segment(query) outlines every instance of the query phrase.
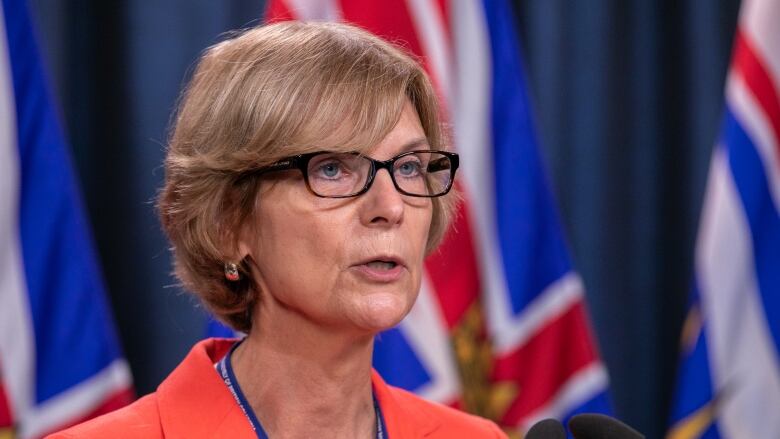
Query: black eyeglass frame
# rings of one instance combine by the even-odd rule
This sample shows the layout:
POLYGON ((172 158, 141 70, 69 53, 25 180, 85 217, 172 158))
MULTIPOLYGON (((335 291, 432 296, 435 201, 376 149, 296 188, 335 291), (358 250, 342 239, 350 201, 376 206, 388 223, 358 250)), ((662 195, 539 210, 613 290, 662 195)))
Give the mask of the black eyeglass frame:
POLYGON ((435 198, 445 195, 451 190, 459 164, 459 157, 457 153, 438 150, 416 150, 403 153, 384 161, 377 160, 357 152, 348 152, 344 153, 363 157, 372 164, 364 186, 358 191, 348 195, 321 195, 312 188, 309 182, 308 165, 313 157, 323 154, 335 154, 331 151, 320 151, 287 157, 268 166, 256 170, 258 176, 271 172, 298 169, 302 174, 307 187, 311 193, 318 197, 325 198, 348 198, 360 196, 368 191, 372 185, 378 171, 384 168, 388 171, 394 186, 398 192, 404 195, 423 198, 435 198), (417 153, 436 153, 448 157, 450 164, 450 179, 447 186, 443 192, 433 195, 427 195, 410 193, 402 189, 396 181, 393 172, 393 166, 396 161, 402 158, 417 153))

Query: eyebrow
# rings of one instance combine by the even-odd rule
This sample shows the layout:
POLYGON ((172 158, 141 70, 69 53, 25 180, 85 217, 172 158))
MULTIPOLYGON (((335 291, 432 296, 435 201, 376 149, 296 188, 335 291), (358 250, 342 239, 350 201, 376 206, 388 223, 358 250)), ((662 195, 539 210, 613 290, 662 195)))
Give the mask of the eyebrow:
POLYGON ((422 145, 425 145, 429 147, 427 138, 421 137, 410 141, 404 144, 401 148, 399 153, 402 153, 410 151, 422 145))
MULTIPOLYGON (((428 143, 428 139, 425 137, 420 137, 404 143, 394 155, 402 154, 414 150, 422 145, 429 147, 426 149, 430 149, 430 145, 428 143)), ((369 156, 367 153, 361 152, 356 152, 361 156, 369 156)))

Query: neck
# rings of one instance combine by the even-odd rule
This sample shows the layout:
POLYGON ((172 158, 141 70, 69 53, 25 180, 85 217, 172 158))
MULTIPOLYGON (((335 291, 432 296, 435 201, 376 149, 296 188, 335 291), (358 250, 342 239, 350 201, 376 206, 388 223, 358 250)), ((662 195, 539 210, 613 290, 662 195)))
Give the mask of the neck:
POLYGON ((269 436, 274 438, 297 437, 325 437, 370 438, 375 434, 375 419, 371 382, 371 363, 373 340, 371 335, 347 336, 337 331, 328 331, 301 318, 288 318, 281 322, 269 313, 254 319, 257 323, 245 340, 236 350, 231 359, 236 377, 249 403, 269 436))

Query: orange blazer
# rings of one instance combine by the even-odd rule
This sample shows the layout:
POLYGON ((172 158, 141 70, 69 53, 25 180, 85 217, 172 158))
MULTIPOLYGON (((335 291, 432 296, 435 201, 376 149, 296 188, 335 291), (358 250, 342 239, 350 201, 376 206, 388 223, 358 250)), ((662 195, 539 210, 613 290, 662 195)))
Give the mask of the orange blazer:
MULTIPOLYGON (((161 383, 156 392, 142 397, 131 405, 47 437, 51 439, 82 438, 205 438, 256 439, 256 434, 234 398, 214 368, 214 364, 225 355, 235 340, 223 339, 209 339, 197 343, 179 366, 161 383)), ((425 438, 469 439, 476 438, 504 438, 508 437, 493 422, 424 400, 404 390, 387 385, 375 371, 372 376, 373 387, 385 420, 388 439, 425 438)))

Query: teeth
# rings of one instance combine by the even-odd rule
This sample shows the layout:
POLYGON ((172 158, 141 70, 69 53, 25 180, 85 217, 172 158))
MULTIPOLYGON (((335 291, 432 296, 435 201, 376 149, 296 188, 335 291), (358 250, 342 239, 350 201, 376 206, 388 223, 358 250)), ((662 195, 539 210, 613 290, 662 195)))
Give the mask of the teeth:
POLYGON ((377 261, 373 261, 366 264, 366 265, 372 268, 385 270, 389 270, 395 267, 396 263, 395 262, 377 261))

